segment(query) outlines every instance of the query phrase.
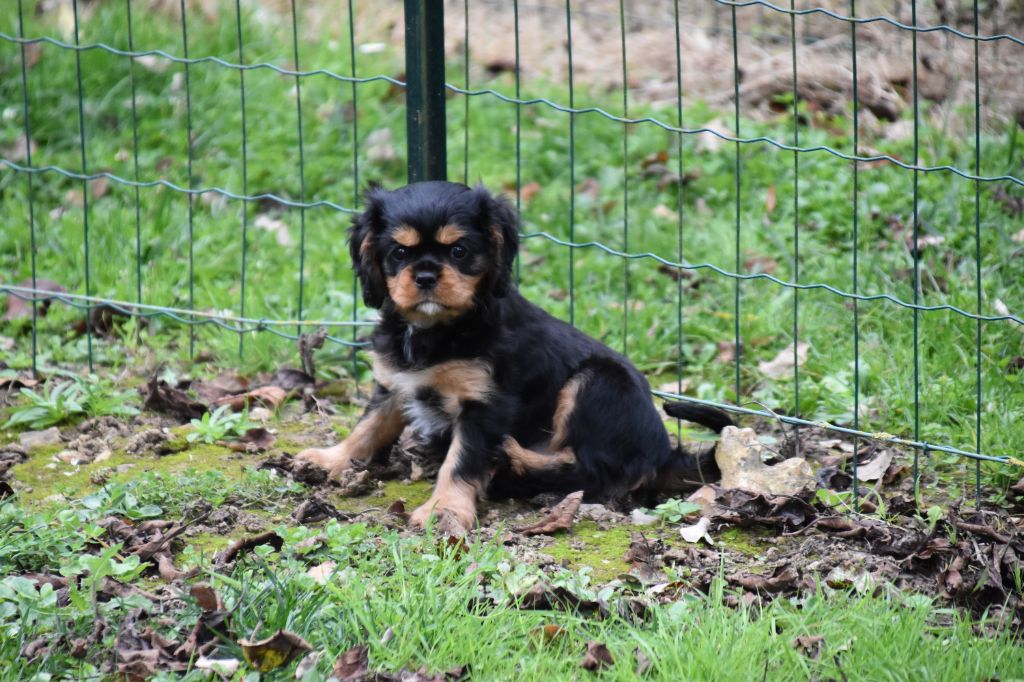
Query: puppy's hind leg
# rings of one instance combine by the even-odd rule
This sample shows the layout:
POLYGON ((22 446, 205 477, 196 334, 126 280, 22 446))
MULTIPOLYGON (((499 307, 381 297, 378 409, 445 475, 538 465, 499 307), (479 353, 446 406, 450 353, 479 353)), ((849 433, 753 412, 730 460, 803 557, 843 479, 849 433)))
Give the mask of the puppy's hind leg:
POLYGON ((651 400, 648 387, 642 376, 623 361, 615 357, 593 356, 582 362, 578 371, 565 385, 559 395, 552 423, 551 451, 558 453, 570 448, 577 462, 568 473, 572 478, 555 471, 545 477, 564 490, 571 483, 573 489, 583 489, 588 500, 612 500, 650 484, 663 462, 669 458, 671 450, 668 436, 651 400))
POLYGON ((567 447, 554 452, 539 451, 523 447, 513 438, 509 435, 503 443, 503 448, 508 458, 512 472, 518 476, 525 476, 533 474, 539 474, 571 467, 576 464, 576 458, 571 448, 567 447))
POLYGON ((397 396, 378 386, 374 396, 365 413, 346 439, 337 445, 327 448, 312 448, 301 451, 296 458, 317 464, 328 471, 330 476, 336 478, 355 463, 366 463, 381 449, 393 443, 398 439, 405 424, 397 396))

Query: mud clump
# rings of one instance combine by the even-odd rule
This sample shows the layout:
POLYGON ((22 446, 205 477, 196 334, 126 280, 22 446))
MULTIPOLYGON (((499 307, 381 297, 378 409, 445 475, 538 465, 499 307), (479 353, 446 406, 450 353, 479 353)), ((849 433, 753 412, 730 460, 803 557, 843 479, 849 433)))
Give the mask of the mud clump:
POLYGON ((125 446, 125 451, 131 454, 140 454, 148 452, 155 452, 158 454, 165 454, 170 451, 166 446, 172 439, 170 435, 159 429, 153 428, 148 428, 133 435, 129 438, 125 446))

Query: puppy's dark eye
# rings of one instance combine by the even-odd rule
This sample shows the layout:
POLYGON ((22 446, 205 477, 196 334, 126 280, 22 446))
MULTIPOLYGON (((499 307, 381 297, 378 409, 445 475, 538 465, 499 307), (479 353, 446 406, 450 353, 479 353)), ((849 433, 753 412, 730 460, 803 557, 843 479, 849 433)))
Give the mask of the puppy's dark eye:
POLYGON ((451 253, 452 257, 457 260, 460 260, 464 258, 468 255, 468 251, 466 247, 460 244, 456 244, 452 246, 451 253))
POLYGON ((405 259, 408 255, 408 250, 403 247, 397 247, 391 251, 391 255, 393 259, 397 261, 401 261, 405 259))

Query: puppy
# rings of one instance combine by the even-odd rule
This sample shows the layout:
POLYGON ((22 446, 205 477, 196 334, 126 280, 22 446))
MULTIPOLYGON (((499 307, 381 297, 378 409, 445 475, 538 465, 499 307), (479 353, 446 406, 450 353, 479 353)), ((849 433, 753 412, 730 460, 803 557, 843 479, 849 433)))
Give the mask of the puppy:
MULTIPOLYGON (((432 497, 410 515, 410 523, 423 528, 432 514, 441 529, 459 533, 474 525, 477 499, 485 494, 528 497, 539 493, 584 490, 588 499, 607 499, 640 489, 665 489, 702 475, 714 475, 713 465, 672 447, 642 374, 624 357, 527 301, 512 286, 512 269, 518 246, 518 219, 511 206, 482 189, 449 182, 421 182, 391 192, 374 186, 367 191, 364 212, 354 218, 350 234, 350 253, 368 306, 380 309, 380 318, 372 336, 374 391, 365 414, 343 442, 330 448, 305 450, 297 456, 326 468, 333 477, 391 447, 407 426, 445 452, 432 497)), ((723 412, 674 402, 665 411, 719 431, 731 422, 723 412)))

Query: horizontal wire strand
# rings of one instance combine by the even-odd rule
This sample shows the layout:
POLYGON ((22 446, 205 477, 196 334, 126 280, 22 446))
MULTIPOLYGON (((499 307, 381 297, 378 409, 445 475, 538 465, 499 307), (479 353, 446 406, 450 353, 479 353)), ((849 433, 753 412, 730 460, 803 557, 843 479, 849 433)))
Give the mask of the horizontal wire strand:
MULTIPOLYGON (((188 325, 211 325, 240 334, 260 332, 267 332, 285 339, 296 340, 298 335, 276 330, 276 326, 309 326, 332 327, 374 326, 377 322, 373 320, 357 321, 280 320, 244 318, 228 314, 220 314, 119 301, 67 293, 46 291, 0 284, 0 290, 26 301, 37 302, 60 302, 76 308, 88 310, 107 307, 123 315, 146 318, 163 316, 188 325), (235 327, 228 322, 239 323, 235 327)), ((710 406, 734 413, 774 418, 789 424, 820 428, 834 432, 887 443, 952 454, 978 460, 1005 464, 1012 463, 1012 457, 990 455, 962 450, 954 447, 904 439, 882 432, 866 432, 839 426, 823 421, 807 420, 739 406, 698 399, 676 393, 652 390, 652 394, 660 398, 710 406)), ((352 342, 329 334, 326 339, 338 345, 359 348, 368 346, 367 342, 352 342)))
MULTIPOLYGON (((521 238, 543 238, 562 246, 573 248, 597 248, 610 255, 631 259, 651 259, 669 267, 687 270, 709 269, 721 275, 735 279, 763 279, 783 287, 797 289, 821 289, 847 299, 863 301, 887 301, 907 309, 926 311, 950 311, 969 319, 988 321, 1011 321, 1024 327, 1024 318, 1013 314, 1001 315, 978 315, 949 304, 931 305, 917 305, 909 303, 889 294, 854 294, 826 284, 798 284, 780 279, 767 273, 736 274, 709 263, 682 263, 669 260, 650 252, 629 253, 618 250, 596 241, 580 242, 564 240, 542 231, 521 233, 521 238)), ((37 174, 53 172, 72 179, 93 180, 102 177, 129 186, 149 187, 164 186, 179 192, 199 195, 207 193, 214 193, 237 200, 252 201, 270 200, 286 206, 299 207, 329 207, 345 213, 356 213, 356 209, 345 207, 328 200, 321 200, 310 202, 298 202, 267 193, 245 196, 217 187, 186 189, 164 179, 137 183, 108 172, 85 174, 77 173, 54 166, 32 168, 0 158, 0 166, 7 166, 17 171, 37 174)))
MULTIPOLYGON (((489 88, 477 89, 467 89, 447 82, 445 86, 449 91, 466 96, 479 96, 488 95, 518 106, 541 104, 560 112, 574 115, 592 113, 616 122, 631 125, 646 123, 659 127, 669 132, 689 135, 710 134, 726 142, 746 144, 761 143, 770 145, 781 150, 805 153, 824 152, 845 160, 861 162, 887 162, 907 170, 929 173, 934 172, 949 172, 965 179, 986 182, 1007 182, 1024 187, 1024 179, 1011 175, 977 176, 950 165, 924 166, 910 164, 889 155, 882 154, 869 156, 850 155, 825 145, 806 147, 797 147, 763 136, 744 138, 728 135, 709 128, 679 128, 650 116, 630 118, 615 115, 599 107, 578 107, 561 105, 547 98, 540 97, 523 99, 510 96, 489 88)), ((82 48, 103 49, 117 55, 133 57, 157 55, 178 63, 187 64, 210 62, 226 67, 246 70, 266 68, 283 75, 303 77, 321 75, 345 82, 364 83, 383 81, 402 88, 406 87, 406 83, 392 77, 381 75, 358 78, 343 76, 325 69, 302 71, 286 69, 267 63, 257 63, 246 65, 235 64, 213 56, 185 59, 171 55, 161 50, 142 51, 133 53, 111 47, 101 43, 82 46, 82 48)), ((0 31, 0 40, 16 43, 46 42, 62 48, 75 49, 72 45, 47 37, 20 39, 0 31)), ((287 205, 303 207, 299 202, 287 205)))

